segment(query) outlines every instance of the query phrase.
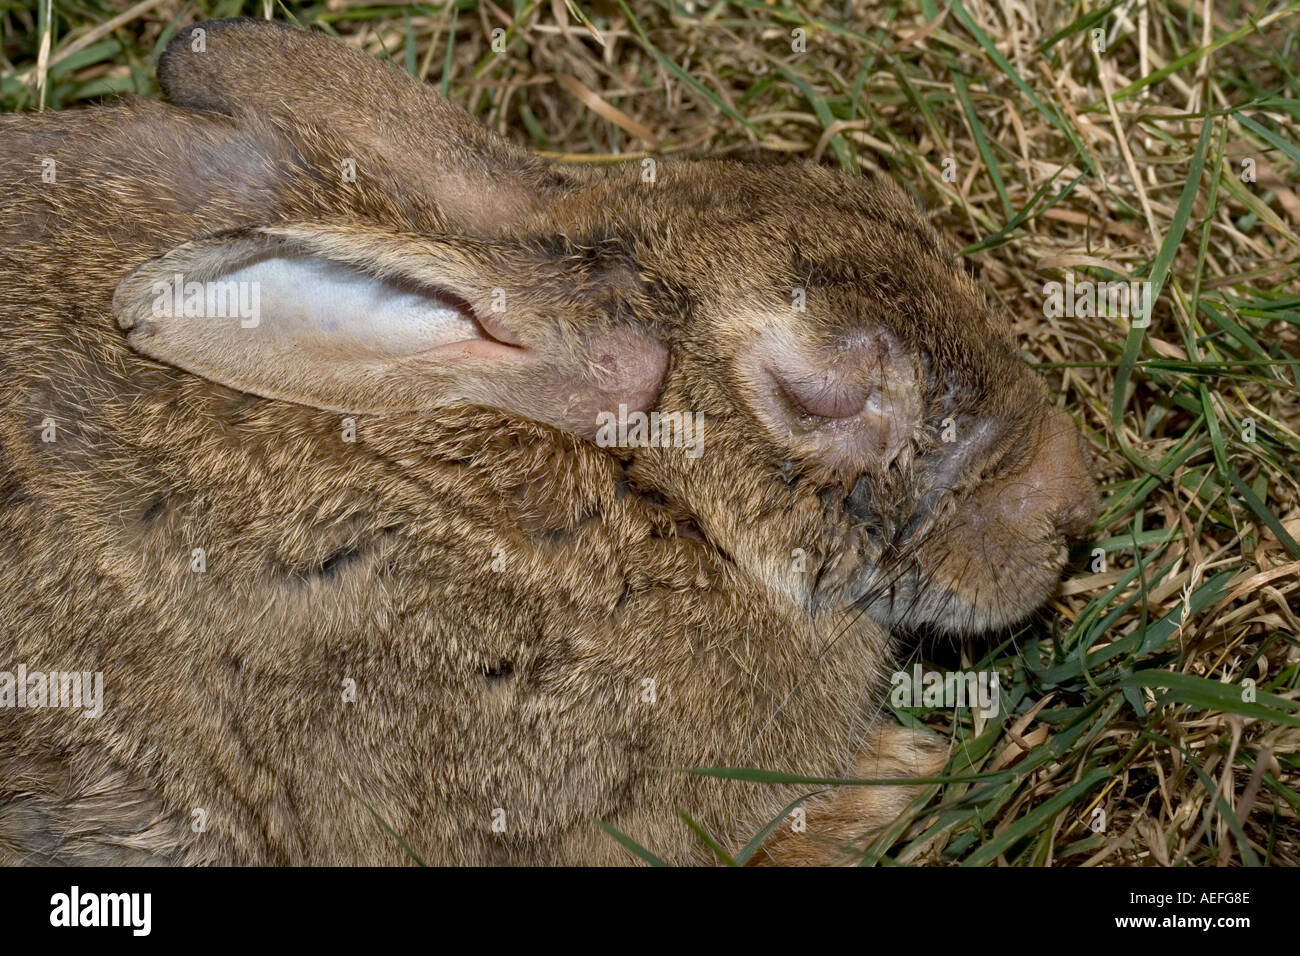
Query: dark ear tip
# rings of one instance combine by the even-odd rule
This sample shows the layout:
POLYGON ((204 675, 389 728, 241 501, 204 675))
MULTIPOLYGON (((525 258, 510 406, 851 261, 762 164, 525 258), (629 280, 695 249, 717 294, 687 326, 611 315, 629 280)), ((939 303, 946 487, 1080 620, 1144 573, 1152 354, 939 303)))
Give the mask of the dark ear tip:
POLYGON ((299 29, 281 21, 271 21, 250 17, 241 16, 236 17, 212 19, 189 25, 180 29, 168 43, 160 56, 157 67, 158 78, 164 94, 170 99, 175 99, 181 88, 187 58, 196 55, 193 51, 193 40, 196 32, 202 30, 210 38, 226 33, 241 32, 253 33, 266 31, 293 32, 299 29))

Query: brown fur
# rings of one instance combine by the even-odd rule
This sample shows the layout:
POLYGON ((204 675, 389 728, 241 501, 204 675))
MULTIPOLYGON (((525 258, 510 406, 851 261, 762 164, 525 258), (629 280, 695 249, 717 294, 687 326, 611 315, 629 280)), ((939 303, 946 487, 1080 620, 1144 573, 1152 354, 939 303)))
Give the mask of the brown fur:
MULTIPOLYGON (((417 83, 321 37, 244 20, 206 24, 209 53, 191 56, 182 32, 159 67, 173 105, 140 102, 52 115, 0 117, 0 303, 9 332, 0 345, 0 668, 103 670, 106 713, 95 721, 61 710, 0 710, 0 862, 397 863, 405 859, 361 799, 430 863, 620 863, 629 858, 593 821, 606 820, 673 862, 709 859, 675 812, 683 808, 725 843, 737 847, 802 791, 684 775, 685 766, 756 766, 820 776, 928 776, 942 768, 943 751, 876 718, 891 659, 890 624, 930 622, 963 633, 1009 624, 1038 606, 1058 579, 1062 536, 1087 527, 1094 497, 1069 419, 1048 409, 1042 384, 1014 355, 1006 320, 989 309, 946 245, 887 179, 851 180, 818 167, 660 161, 653 185, 635 167, 577 173, 548 166, 499 141, 417 83), (357 442, 343 443, 339 412, 245 394, 150 358, 113 323, 113 290, 140 263, 214 232, 298 223, 452 247, 473 289, 506 288, 515 320, 552 371, 590 367, 611 330, 654 336, 670 357, 657 407, 705 414, 704 455, 688 461, 677 448, 610 450, 533 420, 509 383, 493 392, 434 391, 436 408, 357 417, 357 442), (815 443, 772 426, 747 363, 761 334, 785 328, 812 360, 858 326, 896 344, 897 375, 919 374, 920 422, 890 431, 890 461, 829 462, 815 443), (973 436, 956 460, 937 437, 945 417, 973 436), (344 158, 356 160, 359 182, 341 188, 333 173, 344 158), (792 286, 807 288, 807 312, 785 310, 792 286), (56 159, 57 186, 40 182, 41 158, 56 159), (207 573, 189 571, 193 547, 207 549, 207 573), (40 441, 45 419, 57 423, 58 441, 40 441), (792 571, 793 550, 807 553, 807 570, 792 571), (465 394, 501 396, 466 406, 465 394)), ((915 788, 847 788, 810 805, 806 837, 779 830, 766 850, 768 862, 836 862, 842 844, 896 817, 915 788)))

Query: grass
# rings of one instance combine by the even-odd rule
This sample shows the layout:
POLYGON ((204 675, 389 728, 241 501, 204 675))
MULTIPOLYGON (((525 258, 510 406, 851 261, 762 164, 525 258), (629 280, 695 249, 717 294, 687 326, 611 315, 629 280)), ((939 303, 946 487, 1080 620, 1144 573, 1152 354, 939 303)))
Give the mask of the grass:
MULTIPOLYGON (((1300 3, 962 0, 870 3, 652 0, 395 3, 390 0, 282 4, 236 0, 0 0, 0 109, 59 109, 122 93, 156 96, 151 65, 176 26, 211 16, 274 14, 331 32, 426 79, 507 136, 566 162, 617 162, 659 154, 782 153, 846 169, 880 167, 916 193, 959 242, 990 300, 1011 316, 1024 350, 1086 433, 1104 492, 1103 514, 1055 600, 1026 627, 981 644, 918 643, 909 653, 936 666, 998 670, 1003 684, 1004 719, 979 721, 967 711, 897 711, 898 720, 942 731, 954 741, 949 773, 892 826, 859 844, 867 864, 1300 865, 1300 83, 1300 3), (1079 280, 1147 280, 1159 291, 1149 328, 1132 328, 1124 318, 1046 317, 1043 286, 1071 271, 1079 280), (499 27, 504 53, 489 46, 499 27)), ((723 847, 686 819, 720 860, 742 863, 753 848, 723 847)), ((788 779, 772 771, 707 771, 754 781, 788 779)), ((612 831, 634 855, 653 863, 655 853, 612 831)))

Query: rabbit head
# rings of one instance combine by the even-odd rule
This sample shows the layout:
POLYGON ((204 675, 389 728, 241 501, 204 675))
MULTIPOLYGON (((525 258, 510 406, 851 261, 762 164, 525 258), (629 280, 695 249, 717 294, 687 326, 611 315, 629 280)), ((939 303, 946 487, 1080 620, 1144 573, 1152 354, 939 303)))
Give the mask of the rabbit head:
POLYGON ((705 536, 780 591, 814 611, 855 606, 889 626, 922 626, 968 635, 1017 622, 1050 596, 1066 560, 1065 541, 1088 530, 1097 497, 1083 458, 1077 429, 1066 413, 1050 405, 1043 381, 1017 356, 1007 317, 990 307, 949 246, 890 181, 878 176, 855 181, 815 167, 704 163, 662 165, 653 189, 630 181, 610 187, 575 245, 608 249, 636 263, 670 301, 672 358, 659 408, 703 412, 703 449, 692 470, 660 448, 637 453, 632 470, 700 519, 705 536))
MULTIPOLYGON (((184 35, 170 46, 159 72, 170 99, 192 108, 320 120, 383 157, 430 201, 429 221, 483 237, 478 244, 294 227, 264 229, 236 245, 227 237, 155 262, 119 289, 117 310, 138 349, 203 373, 193 352, 221 353, 218 380, 252 392, 353 411, 423 408, 463 400, 512 410, 590 439, 599 413, 650 408, 703 419, 697 460, 683 461, 680 445, 624 456, 632 481, 689 512, 707 539, 759 577, 813 610, 859 607, 884 623, 974 633, 1017 621, 1047 599, 1065 562, 1064 542, 1089 526, 1097 500, 1071 419, 1049 403, 1043 383, 1015 354, 1008 319, 989 306, 950 246, 883 175, 852 180, 817 167, 659 161, 607 171, 564 171, 506 146, 391 70, 381 75, 392 109, 375 112, 372 89, 356 110, 337 109, 363 87, 339 85, 317 37, 236 21, 217 28, 232 40, 218 54, 193 52, 184 35), (229 341, 198 343, 171 338, 196 333, 192 322, 167 333, 132 317, 132 291, 180 266, 213 275, 273 246, 438 290, 460 303, 460 324, 424 320, 385 348, 382 369, 303 362, 299 341, 279 328, 229 341), (276 57, 307 81, 286 92, 262 84, 257 65, 276 57), (496 370, 463 382, 427 361, 440 354, 469 370, 490 354, 496 370), (452 149, 432 164, 408 117, 424 112, 429 130, 452 149), (470 311, 489 340, 461 340, 470 311), (528 362, 559 353, 568 357, 539 373, 528 362)), ((327 281, 314 284, 327 310, 308 322, 338 322, 336 289, 327 281)), ((348 303, 368 314, 375 304, 364 297, 348 303)))

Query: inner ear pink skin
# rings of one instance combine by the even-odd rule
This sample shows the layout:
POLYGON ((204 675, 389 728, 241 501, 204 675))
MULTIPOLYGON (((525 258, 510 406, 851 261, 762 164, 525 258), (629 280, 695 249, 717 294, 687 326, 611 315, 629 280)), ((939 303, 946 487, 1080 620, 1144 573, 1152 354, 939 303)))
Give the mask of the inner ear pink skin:
POLYGON ((508 326, 491 312, 475 309, 463 301, 461 305, 467 315, 485 335, 477 337, 468 338, 438 346, 424 353, 425 357, 441 361, 454 360, 458 358, 481 358, 511 362, 521 362, 530 358, 531 352, 508 326))
POLYGON ((759 415, 776 440, 792 445, 791 451, 835 471, 851 473, 887 467, 907 444, 921 420, 922 409, 916 368, 892 334, 883 330, 857 330, 827 348, 810 347, 794 341, 778 330, 762 335, 748 360, 759 415))
POLYGON ((494 312, 475 309, 473 313, 474 318, 489 336, 499 342, 515 346, 521 345, 521 341, 507 325, 496 317, 494 312))
POLYGON ((523 362, 529 358, 529 349, 484 339, 466 339, 435 347, 422 354, 422 358, 433 359, 440 362, 453 361, 457 358, 478 358, 512 362, 523 362))

